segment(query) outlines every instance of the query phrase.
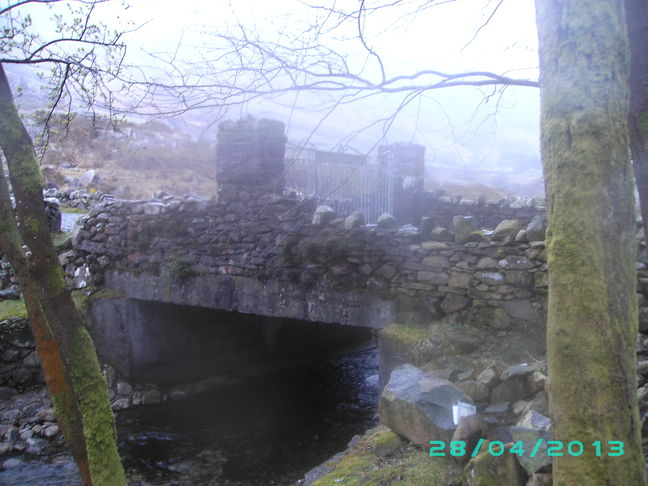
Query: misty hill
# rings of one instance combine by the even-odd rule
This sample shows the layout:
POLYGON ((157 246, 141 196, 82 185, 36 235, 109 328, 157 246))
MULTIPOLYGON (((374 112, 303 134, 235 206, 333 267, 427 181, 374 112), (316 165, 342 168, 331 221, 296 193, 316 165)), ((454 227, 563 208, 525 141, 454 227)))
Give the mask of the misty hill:
POLYGON ((116 126, 109 126, 104 118, 97 119, 84 115, 75 115, 66 130, 63 126, 62 117, 56 118, 54 126, 58 131, 50 139, 42 160, 47 178, 59 186, 66 186, 90 169, 96 170, 99 177, 93 184, 96 188, 123 198, 148 198, 157 190, 163 190, 169 194, 178 195, 189 193, 204 197, 215 195, 215 151, 213 143, 206 141, 195 141, 187 134, 156 121, 139 124, 132 122, 124 122, 116 126))
MULTIPOLYGON (((212 110, 196 110, 179 117, 149 122, 133 117, 115 127, 108 127, 105 120, 76 115, 70 126, 67 139, 61 137, 62 132, 51 139, 43 163, 60 170, 59 184, 67 177, 74 180, 87 169, 97 169, 100 175, 101 188, 123 197, 148 197, 157 189, 179 195, 189 192, 203 196, 212 196, 215 190, 214 179, 216 116, 212 110)), ((471 132, 471 136, 461 140, 442 132, 416 140, 408 130, 396 124, 389 136, 390 141, 412 141, 425 144, 429 189, 445 188, 447 192, 474 199, 474 192, 490 195, 489 199, 496 199, 505 194, 520 194, 533 197, 544 196, 536 138, 528 127, 509 122, 502 125, 516 128, 499 130, 499 134, 471 132)), ((285 113, 286 107, 272 103, 259 108, 258 117, 269 117, 283 120, 287 123, 288 136, 292 141, 309 140, 308 144, 323 149, 339 148, 339 141, 348 135, 349 125, 345 123, 325 123, 312 138, 312 128, 318 124, 320 113, 285 113)), ((39 132, 34 116, 47 105, 45 94, 46 77, 39 77, 36 70, 21 66, 10 66, 8 70, 20 109, 34 136, 39 132)), ((350 144, 360 153, 375 145, 381 134, 368 132, 350 144)), ((462 101, 454 98, 448 101, 457 111, 462 101)), ((505 122, 510 113, 503 112, 497 116, 505 122)))

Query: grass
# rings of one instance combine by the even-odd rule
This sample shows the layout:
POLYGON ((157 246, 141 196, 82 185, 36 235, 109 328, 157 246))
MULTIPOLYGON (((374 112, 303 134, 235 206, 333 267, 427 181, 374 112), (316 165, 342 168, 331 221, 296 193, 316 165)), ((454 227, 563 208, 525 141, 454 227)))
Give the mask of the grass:
POLYGON ((27 316, 27 311, 25 307, 24 301, 21 296, 20 299, 14 300, 6 300, 0 301, 0 321, 15 317, 26 318, 27 316))
POLYGON ((402 343, 408 347, 414 347, 422 343, 428 336, 429 332, 428 327, 411 326, 400 324, 393 324, 382 331, 383 336, 393 339, 402 343))
POLYGON ((167 275, 172 282, 179 282, 190 276, 197 275, 197 272, 192 269, 191 265, 178 256, 171 256, 162 266, 163 273, 167 275))
POLYGON ((450 459, 437 457, 431 457, 424 451, 415 447, 408 447, 391 457, 387 458, 381 458, 372 453, 374 444, 381 441, 385 428, 381 426, 378 430, 365 436, 354 448, 352 452, 346 455, 331 465, 335 469, 314 482, 312 486, 337 486, 341 484, 345 486, 418 486, 422 485, 431 486, 445 486, 450 483, 461 483, 463 476, 462 468, 450 459))
POLYGON ((81 208, 67 207, 62 207, 60 208, 62 213, 75 214, 88 214, 89 210, 81 208))
MULTIPOLYGON (((27 318, 27 312, 23 298, 21 295, 20 299, 14 300, 6 300, 0 301, 0 321, 15 317, 27 318)), ((83 309, 86 304, 86 299, 87 299, 83 293, 79 291, 73 291, 72 296, 78 309, 83 309)))
MULTIPOLYGON (((103 298, 122 298, 123 294, 114 291, 110 289, 104 289, 88 297, 83 291, 79 290, 72 291, 71 294, 77 308, 82 312, 87 312, 92 301, 103 298)), ((0 321, 16 317, 23 318, 27 318, 27 312, 22 295, 18 300, 6 300, 0 301, 0 321)))

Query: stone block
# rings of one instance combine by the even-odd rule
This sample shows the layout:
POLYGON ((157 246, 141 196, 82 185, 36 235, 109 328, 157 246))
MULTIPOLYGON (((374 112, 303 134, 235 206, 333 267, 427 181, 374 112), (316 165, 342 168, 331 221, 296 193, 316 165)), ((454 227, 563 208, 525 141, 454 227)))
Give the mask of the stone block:
POLYGON ((521 225, 518 220, 506 219, 499 223, 495 229, 492 237, 494 240, 513 239, 521 229, 521 225))
POLYGON ((470 283, 472 279, 472 275, 466 272, 458 272, 454 271, 450 273, 450 278, 447 286, 454 287, 463 289, 467 289, 470 287, 470 283))
POLYGON ((494 258, 488 257, 484 257, 480 258, 476 265, 476 269, 479 270, 497 269, 498 267, 498 262, 494 258))
POLYGON ((330 207, 326 205, 318 205, 313 215, 312 221, 311 221, 314 226, 323 226, 327 224, 335 219, 337 215, 335 211, 330 207))
POLYGON ((526 229, 527 237, 528 241, 540 241, 545 240, 547 225, 546 215, 537 215, 532 218, 526 229))
POLYGON ((344 224, 344 229, 348 231, 354 228, 365 225, 364 215, 359 211, 355 211, 345 219, 344 224))
POLYGON ((498 272, 491 272, 481 271, 475 273, 474 276, 481 282, 487 285, 494 286, 501 285, 505 285, 505 279, 504 275, 498 272))
POLYGON ((430 255, 432 256, 425 257, 422 262, 425 266, 430 268, 430 270, 434 271, 438 271, 446 269, 450 267, 449 261, 447 257, 439 255, 430 255))
POLYGON ((511 300, 506 303, 505 308, 507 312, 512 318, 530 322, 540 322, 542 319, 540 312, 533 306, 530 300, 526 299, 520 300, 511 300))
POLYGON ((421 370, 408 364, 397 367, 393 372, 380 398, 379 409, 381 421, 393 431, 424 448, 428 448, 430 440, 438 440, 449 441, 456 427, 452 418, 452 407, 459 401, 471 403, 469 397, 451 383, 447 381, 429 376, 421 370))
POLYGON ((477 224, 475 220, 472 216, 454 216, 452 220, 454 236, 455 243, 460 244, 464 243, 473 239, 473 233, 477 228, 477 224))
POLYGON ((441 303, 441 310, 447 314, 459 311, 469 306, 470 300, 468 297, 449 293, 451 294, 447 294, 441 303))
POLYGON ((506 402, 506 401, 513 402, 524 398, 527 394, 524 378, 519 377, 517 378, 513 378, 503 382, 496 386, 491 392, 491 403, 506 402))
POLYGON ((416 281, 437 285, 446 285, 449 281, 449 275, 446 273, 440 272, 422 271, 418 271, 416 281))

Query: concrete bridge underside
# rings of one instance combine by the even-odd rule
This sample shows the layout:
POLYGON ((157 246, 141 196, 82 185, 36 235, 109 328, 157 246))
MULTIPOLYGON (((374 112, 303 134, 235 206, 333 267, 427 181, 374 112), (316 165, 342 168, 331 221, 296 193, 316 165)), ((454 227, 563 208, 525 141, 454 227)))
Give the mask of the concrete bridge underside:
POLYGON ((378 298, 375 294, 334 291, 306 291, 302 287, 284 282, 270 280, 265 282, 240 276, 204 275, 188 277, 177 283, 153 274, 110 271, 106 273, 106 287, 111 290, 108 297, 94 300, 91 307, 93 337, 102 360, 112 365, 130 382, 151 382, 165 386, 236 372, 251 367, 312 359, 361 345, 371 339, 371 329, 378 329, 393 323, 397 314, 396 301, 378 298))

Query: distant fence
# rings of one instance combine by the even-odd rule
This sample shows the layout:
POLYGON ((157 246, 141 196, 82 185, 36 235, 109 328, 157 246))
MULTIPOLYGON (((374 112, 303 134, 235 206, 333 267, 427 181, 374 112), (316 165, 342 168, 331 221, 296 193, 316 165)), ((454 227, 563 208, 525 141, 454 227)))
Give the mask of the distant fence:
POLYGON ((374 224, 383 212, 394 213, 394 173, 388 167, 378 164, 336 161, 320 161, 312 159, 295 158, 291 159, 286 158, 285 163, 285 187, 301 194, 305 197, 315 198, 320 204, 325 204, 331 207, 341 216, 347 216, 357 210, 363 212, 366 224, 374 224))

